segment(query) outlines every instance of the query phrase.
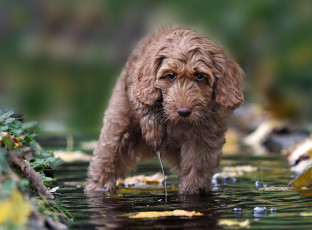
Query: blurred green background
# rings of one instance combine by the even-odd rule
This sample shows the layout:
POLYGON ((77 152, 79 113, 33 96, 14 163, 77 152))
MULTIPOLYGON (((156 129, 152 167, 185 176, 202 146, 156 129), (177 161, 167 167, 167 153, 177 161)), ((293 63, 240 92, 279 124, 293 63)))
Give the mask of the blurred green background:
POLYGON ((50 132, 73 133, 98 133, 101 128, 103 114, 114 84, 136 42, 148 33, 163 25, 182 25, 190 27, 218 42, 241 66, 245 70, 244 89, 247 102, 259 103, 279 117, 287 117, 300 122, 311 122, 312 112, 312 1, 262 0, 249 0, 237 1, 229 0, 207 1, 192 0, 186 1, 178 0, 174 1, 156 0, 151 1, 119 0, 88 1, 74 0, 48 0, 28 1, 2 0, 0 4, 0 106, 16 110, 23 114, 26 120, 38 120, 50 132))

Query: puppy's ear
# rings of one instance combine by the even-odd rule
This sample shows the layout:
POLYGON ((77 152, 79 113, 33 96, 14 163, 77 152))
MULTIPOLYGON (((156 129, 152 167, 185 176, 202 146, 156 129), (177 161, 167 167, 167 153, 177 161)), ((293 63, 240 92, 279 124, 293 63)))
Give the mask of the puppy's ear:
POLYGON ((139 65, 135 72, 134 77, 134 84, 133 95, 136 100, 142 104, 146 105, 151 106, 157 101, 161 98, 161 91, 155 87, 155 83, 158 69, 161 64, 162 60, 161 58, 157 58, 152 56, 153 55, 143 55, 142 60, 139 65))
POLYGON ((214 62, 215 68, 217 69, 216 80, 214 91, 215 99, 217 103, 225 107, 233 110, 239 107, 243 103, 244 99, 243 93, 241 91, 241 83, 243 72, 241 68, 232 60, 225 57, 221 62, 214 62))

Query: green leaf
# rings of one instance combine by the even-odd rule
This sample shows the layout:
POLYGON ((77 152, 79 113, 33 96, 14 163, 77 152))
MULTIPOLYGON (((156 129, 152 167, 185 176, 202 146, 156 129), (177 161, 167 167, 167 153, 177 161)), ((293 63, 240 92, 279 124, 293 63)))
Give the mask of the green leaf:
POLYGON ((9 126, 5 125, 0 125, 0 132, 3 132, 8 130, 9 128, 9 126))
POLYGON ((13 145, 13 144, 9 138, 8 137, 4 137, 3 136, 2 141, 6 146, 8 149, 11 149, 13 145))
POLYGON ((30 121, 25 123, 24 123, 21 128, 23 129, 21 130, 27 130, 35 128, 37 128, 38 124, 38 123, 34 121, 30 121))
POLYGON ((20 136, 23 132, 24 131, 19 128, 11 127, 9 129, 10 134, 16 137, 20 136))
POLYGON ((27 191, 29 188, 29 181, 26 179, 21 179, 19 183, 18 184, 19 188, 23 191, 27 191))
POLYGON ((21 128, 23 124, 21 121, 15 119, 11 124, 14 128, 21 128))
POLYGON ((13 111, 9 111, 7 112, 6 112, 0 115, 0 121, 4 121, 5 120, 14 114, 14 112, 13 111))
POLYGON ((64 163, 64 161, 63 160, 59 158, 54 158, 53 156, 54 161, 52 163, 51 161, 50 167, 53 169, 55 169, 64 163))
POLYGON ((10 118, 12 117, 5 119, 4 122, 7 126, 8 125, 12 123, 12 122, 16 120, 15 118, 10 118))
POLYGON ((38 173, 38 174, 43 182, 44 182, 45 185, 49 185, 50 182, 55 182, 56 180, 56 178, 49 177, 45 176, 45 174, 41 172, 38 173))

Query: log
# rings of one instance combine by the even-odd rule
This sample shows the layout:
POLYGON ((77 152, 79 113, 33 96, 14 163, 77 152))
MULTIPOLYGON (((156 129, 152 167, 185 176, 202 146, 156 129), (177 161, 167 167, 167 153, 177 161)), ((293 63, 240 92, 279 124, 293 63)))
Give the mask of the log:
POLYGON ((40 177, 34 169, 30 167, 30 165, 24 160, 20 157, 20 153, 19 152, 15 150, 11 150, 10 152, 9 150, 9 161, 18 167, 21 171, 24 177, 29 180, 29 181, 35 188, 40 196, 50 199, 54 199, 54 197, 49 190, 44 184, 40 177))

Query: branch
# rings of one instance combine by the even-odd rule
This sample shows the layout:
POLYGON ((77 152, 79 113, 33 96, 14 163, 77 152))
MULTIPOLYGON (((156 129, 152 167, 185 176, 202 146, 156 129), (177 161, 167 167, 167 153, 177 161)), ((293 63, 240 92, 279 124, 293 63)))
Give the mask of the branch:
POLYGON ((40 195, 46 198, 53 199, 55 198, 44 184, 39 176, 35 170, 29 166, 29 164, 18 155, 20 155, 16 150, 12 150, 10 151, 9 152, 9 161, 10 161, 17 166, 22 172, 24 177, 29 180, 29 181, 36 189, 39 194, 40 195))

